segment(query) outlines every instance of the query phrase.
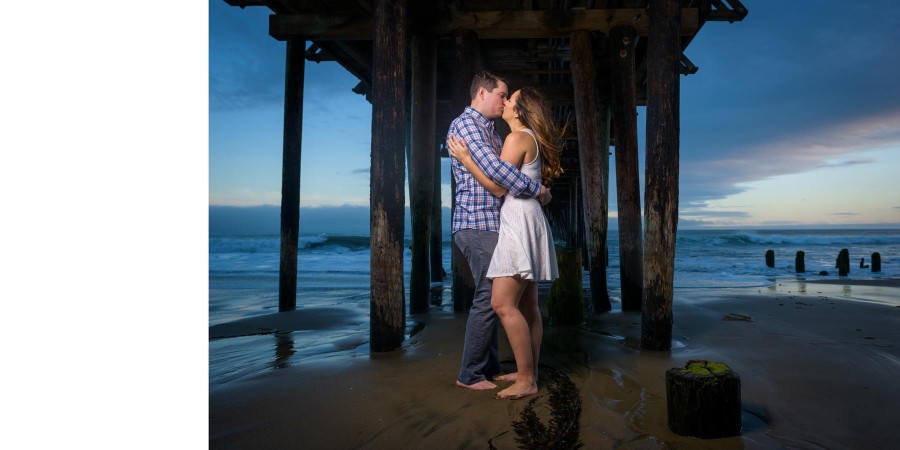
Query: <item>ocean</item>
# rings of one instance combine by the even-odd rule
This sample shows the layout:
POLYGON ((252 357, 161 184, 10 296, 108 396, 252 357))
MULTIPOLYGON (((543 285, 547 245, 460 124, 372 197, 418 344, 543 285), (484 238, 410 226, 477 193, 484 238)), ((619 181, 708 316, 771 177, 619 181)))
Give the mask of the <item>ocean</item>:
MULTIPOLYGON (((316 234, 299 238, 297 309, 311 308, 311 329, 293 332, 276 330, 227 338, 211 338, 209 344, 209 389, 217 389, 237 380, 276 369, 335 358, 367 357, 369 332, 369 236, 316 234)), ((702 301, 710 296, 688 294, 695 289, 739 292, 748 288, 774 287, 778 282, 819 279, 839 279, 834 261, 842 248, 849 249, 851 264, 850 279, 900 278, 900 230, 853 230, 705 231, 683 230, 677 236, 674 288, 677 301, 702 301), (870 264, 872 252, 880 252, 883 270, 878 274, 859 267, 860 257, 870 264), (795 274, 794 261, 797 250, 805 251, 806 273, 795 274), (775 252, 775 266, 770 268, 764 263, 767 249, 775 252)), ((280 237, 275 235, 244 236, 212 234, 209 238, 209 326, 278 312, 280 237)), ((613 312, 621 311, 617 230, 609 232, 610 256, 607 277, 613 312)), ((443 284, 442 311, 452 312, 451 280, 447 278, 443 284)), ((450 272, 450 235, 445 233, 443 245, 443 268, 450 272)), ((408 241, 404 258, 405 284, 408 288, 410 252, 408 241)), ((887 294, 880 301, 900 306, 900 301, 887 294)), ((407 329, 417 326, 416 317, 407 315, 407 329)), ((589 286, 588 275, 585 271, 583 284, 589 286)))
MULTIPOLYGON (((847 248, 850 255, 850 279, 900 278, 900 230, 778 230, 774 231, 682 230, 677 235, 674 287, 676 291, 683 289, 725 289, 769 286, 780 280, 840 279, 834 264, 841 249, 847 248), (865 257, 865 264, 871 264, 871 256, 875 251, 881 255, 882 271, 874 274, 870 268, 859 268, 860 259, 865 257), (806 273, 795 274, 794 264, 796 251, 805 251, 806 273), (775 268, 765 266, 766 250, 774 250, 775 268)), ((258 236, 209 236, 209 326, 234 320, 278 311, 279 250, 280 237, 276 235, 258 236)), ((316 234, 299 237, 297 308, 357 304, 368 305, 370 253, 368 236, 316 234)), ((609 230, 608 287, 614 310, 619 306, 619 252, 617 230, 609 230)), ((450 236, 445 232, 442 253, 444 270, 450 271, 450 236)), ((407 240, 404 262, 405 284, 408 290, 411 256, 407 240)), ((590 285, 585 272, 584 281, 586 287, 590 285)), ((449 290, 449 277, 443 284, 449 290)))

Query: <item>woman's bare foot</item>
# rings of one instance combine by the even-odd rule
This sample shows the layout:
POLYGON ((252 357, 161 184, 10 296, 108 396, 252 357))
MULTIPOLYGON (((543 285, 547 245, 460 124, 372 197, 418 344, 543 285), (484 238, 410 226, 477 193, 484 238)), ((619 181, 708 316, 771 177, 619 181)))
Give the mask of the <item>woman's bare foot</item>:
POLYGON ((505 399, 512 400, 519 399, 535 395, 538 393, 538 388, 535 382, 529 383, 521 382, 517 382, 494 395, 494 399, 505 399))
POLYGON ((495 376, 493 379, 495 381, 510 382, 514 382, 518 379, 518 374, 516 373, 506 373, 508 374, 503 374, 495 376))
POLYGON ((456 383, 457 386, 460 387, 473 390, 489 390, 497 388, 497 385, 488 380, 484 380, 468 385, 463 384, 462 382, 457 380, 456 383))

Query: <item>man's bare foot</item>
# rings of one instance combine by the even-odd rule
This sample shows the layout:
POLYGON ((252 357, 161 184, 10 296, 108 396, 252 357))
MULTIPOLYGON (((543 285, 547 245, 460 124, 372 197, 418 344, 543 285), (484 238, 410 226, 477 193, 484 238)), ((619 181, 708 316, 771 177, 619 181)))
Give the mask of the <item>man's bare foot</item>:
POLYGON ((512 400, 519 399, 535 395, 538 393, 538 388, 535 382, 530 384, 517 382, 494 395, 494 399, 503 399, 512 400))
POLYGON ((493 379, 495 381, 510 382, 514 382, 518 379, 518 374, 516 373, 506 373, 508 374, 503 374, 495 376, 493 379))
POLYGON ((497 388, 497 385, 487 380, 483 380, 479 382, 470 385, 466 385, 461 382, 457 379, 456 384, 459 388, 460 387, 473 390, 489 390, 497 388))

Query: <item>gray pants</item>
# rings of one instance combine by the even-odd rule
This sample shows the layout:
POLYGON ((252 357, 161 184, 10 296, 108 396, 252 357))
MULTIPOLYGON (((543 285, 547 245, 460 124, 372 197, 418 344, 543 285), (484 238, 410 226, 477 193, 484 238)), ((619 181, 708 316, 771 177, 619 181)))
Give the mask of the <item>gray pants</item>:
POLYGON ((469 385, 485 380, 490 380, 500 372, 498 341, 498 317, 491 307, 492 280, 485 278, 498 238, 497 232, 466 229, 453 233, 453 240, 467 260, 475 282, 475 289, 472 307, 469 310, 460 372, 457 379, 462 383, 469 385))

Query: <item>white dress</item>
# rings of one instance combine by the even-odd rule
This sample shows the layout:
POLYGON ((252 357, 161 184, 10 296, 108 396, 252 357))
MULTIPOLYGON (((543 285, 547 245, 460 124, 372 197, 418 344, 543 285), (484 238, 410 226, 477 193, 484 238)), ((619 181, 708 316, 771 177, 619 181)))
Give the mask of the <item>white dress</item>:
MULTIPOLYGON (((522 197, 515 197, 507 193, 500 211, 500 226, 497 246, 494 251, 486 277, 491 279, 499 277, 519 275, 524 279, 538 281, 549 281, 558 278, 558 269, 555 248, 549 224, 537 199, 522 197)), ((533 161, 522 165, 521 172, 535 180, 541 180, 541 170, 542 164, 539 143, 530 129, 523 129, 534 138, 537 146, 537 155, 533 161)))

